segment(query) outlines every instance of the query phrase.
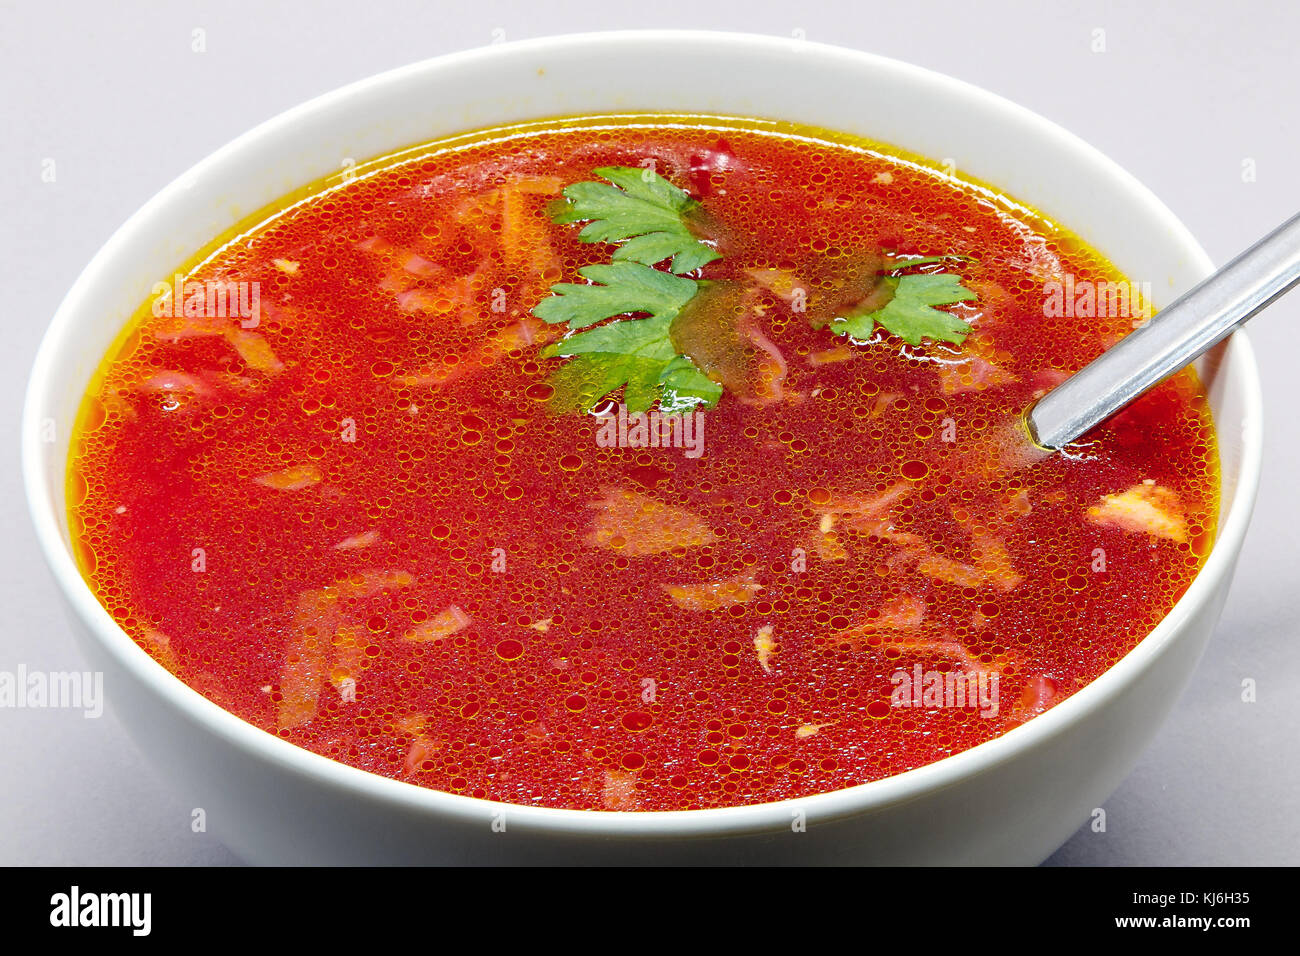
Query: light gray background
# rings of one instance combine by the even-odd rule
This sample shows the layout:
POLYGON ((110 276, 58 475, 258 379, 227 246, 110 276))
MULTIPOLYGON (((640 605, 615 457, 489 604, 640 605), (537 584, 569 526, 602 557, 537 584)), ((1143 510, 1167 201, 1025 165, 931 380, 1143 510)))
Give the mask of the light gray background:
MULTIPOLYGON (((657 0, 653 3, 333 2, 0 3, 0 305, 6 342, 0 353, 0 447, 5 448, 0 492, 0 669, 72 670, 81 667, 25 515, 17 458, 19 406, 34 349, 63 293, 109 234, 156 190, 206 154, 256 123, 321 92, 410 61, 489 43, 498 29, 510 40, 578 30, 672 26, 757 32, 838 43, 910 61, 986 87, 1055 120, 1094 144, 1155 189, 1221 263, 1300 208, 1295 37, 1300 35, 1300 5, 1293 2, 1064 3, 933 0, 917 3, 657 0), (193 29, 206 30, 206 53, 191 52, 193 29), (56 160, 57 182, 41 182, 42 161, 56 160), (1096 28, 1105 29, 1106 52, 1090 52, 1096 28), (1242 181, 1246 159, 1255 160, 1257 182, 1242 181)), ((1300 770, 1295 730, 1300 719, 1300 650, 1296 645, 1298 527, 1296 363, 1299 294, 1257 320, 1250 331, 1263 368, 1268 433, 1264 479, 1255 519, 1217 636, 1176 711, 1132 775, 1106 804, 1108 832, 1079 831, 1051 860, 1060 864, 1256 864, 1300 861, 1300 770), (1258 681, 1258 703, 1240 702, 1242 679, 1258 681)), ((92 721, 70 712, 0 710, 0 864, 224 864, 238 861, 211 836, 191 834, 189 811, 135 749, 111 715, 92 721)))

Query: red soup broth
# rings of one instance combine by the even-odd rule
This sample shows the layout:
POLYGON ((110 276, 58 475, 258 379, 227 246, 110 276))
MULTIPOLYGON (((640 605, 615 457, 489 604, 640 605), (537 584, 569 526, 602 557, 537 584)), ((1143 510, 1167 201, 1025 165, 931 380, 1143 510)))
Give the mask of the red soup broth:
POLYGON ((1190 370, 1160 385, 1064 456, 1007 454, 1021 411, 1134 327, 1133 311, 1089 308, 1077 290, 1126 279, 1081 240, 995 190, 889 148, 831 133, 758 120, 618 115, 533 124, 419 146, 317 184, 258 214, 182 271, 185 282, 236 282, 258 290, 257 310, 180 304, 157 288, 98 370, 72 443, 69 523, 83 575, 113 617, 163 667, 229 712, 296 745, 364 770, 443 791, 521 804, 602 810, 671 810, 742 805, 831 791, 913 769, 996 737, 1073 694, 1134 648, 1183 594, 1209 549, 1218 500, 1217 449, 1204 391, 1190 370), (723 254, 693 276, 743 282, 749 353, 766 363, 765 389, 703 410, 702 447, 633 447, 600 440, 619 393, 587 412, 555 410, 551 375, 568 360, 541 353, 565 331, 530 314, 555 282, 581 282, 577 268, 610 261, 614 245, 579 241, 580 225, 552 223, 547 211, 563 189, 610 165, 650 166, 700 202, 723 254), (809 301, 835 287, 836 269, 883 251, 896 256, 964 255, 945 264, 977 298, 941 307, 974 327, 962 344, 908 344, 883 333, 861 342, 811 325, 790 292, 806 285, 809 301), (1047 290, 1069 278, 1066 308, 1046 307, 1047 290))

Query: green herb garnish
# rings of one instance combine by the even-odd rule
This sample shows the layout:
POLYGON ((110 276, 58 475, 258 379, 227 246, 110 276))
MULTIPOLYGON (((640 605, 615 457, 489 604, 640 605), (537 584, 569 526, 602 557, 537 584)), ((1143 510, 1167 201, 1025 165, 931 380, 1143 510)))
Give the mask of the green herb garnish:
POLYGON ((573 329, 580 329, 607 318, 625 313, 644 312, 654 316, 675 315, 698 289, 695 281, 671 274, 634 262, 619 262, 609 265, 592 265, 579 269, 579 274, 596 284, 557 283, 551 287, 552 296, 541 301, 533 311, 534 315, 549 323, 565 322, 573 329))
POLYGON ((723 387, 708 377, 686 355, 677 355, 661 372, 659 381, 663 388, 663 396, 660 403, 666 412, 699 405, 711 408, 721 398, 723 387))
POLYGON ((578 235, 582 241, 620 243, 611 264, 586 266, 578 272, 592 284, 559 283, 552 286, 553 295, 540 302, 532 312, 548 323, 566 323, 571 330, 587 329, 546 347, 542 356, 572 359, 551 376, 553 407, 589 409, 611 392, 624 388, 624 402, 632 413, 646 410, 657 401, 667 411, 717 403, 723 390, 678 349, 670 336, 673 321, 698 292, 701 283, 681 276, 721 257, 690 228, 703 220, 697 201, 650 170, 627 167, 603 167, 594 171, 608 183, 586 182, 573 184, 563 191, 564 198, 548 210, 554 223, 588 222, 578 235), (670 273, 651 266, 671 258, 670 273), (618 316, 629 316, 591 328, 587 327, 618 316))
POLYGON ((584 182, 573 184, 563 190, 564 199, 552 204, 548 211, 554 223, 589 222, 578 235, 583 242, 622 243, 612 256, 615 261, 628 261, 650 265, 671 258, 671 271, 676 274, 688 273, 722 256, 698 237, 691 227, 699 218, 699 204, 686 193, 649 169, 612 166, 597 168, 594 172, 609 183, 584 182))
POLYGON ((570 328, 585 328, 601 320, 629 313, 649 313, 649 318, 622 318, 570 336, 543 349, 543 357, 573 357, 550 380, 556 392, 551 401, 558 407, 578 407, 587 411, 608 393, 625 386, 624 400, 630 412, 644 411, 658 400, 666 411, 701 404, 714 405, 723 391, 675 348, 670 336, 673 320, 698 291, 699 283, 633 262, 619 262, 609 265, 592 265, 579 270, 580 274, 598 284, 587 286, 563 283, 551 287, 556 294, 538 304, 533 313, 550 323, 567 322, 570 328))
POLYGON ((923 339, 960 344, 971 331, 970 325, 958 317, 933 307, 977 299, 975 293, 961 285, 960 277, 945 273, 931 273, 881 279, 881 293, 890 295, 884 305, 869 309, 861 307, 848 309, 831 323, 830 329, 837 334, 847 334, 855 339, 864 340, 872 335, 877 325, 912 345, 920 345, 923 339))
POLYGON ((899 258, 898 254, 894 254, 886 259, 881 271, 888 273, 902 271, 913 267, 945 263, 952 261, 975 261, 975 257, 958 254, 950 254, 926 256, 919 256, 912 258, 899 258))
MULTIPOLYGON (((665 412, 716 404, 725 389, 744 398, 755 391, 755 348, 742 330, 742 317, 751 304, 754 287, 746 282, 697 280, 682 275, 721 257, 700 235, 706 216, 690 195, 649 170, 627 167, 603 167, 594 171, 606 181, 571 184, 547 211, 555 223, 587 222, 579 234, 581 241, 619 243, 611 264, 591 265, 578 270, 590 284, 557 283, 532 313, 548 323, 565 324, 575 332, 543 349, 542 357, 570 359, 550 376, 552 408, 588 410, 619 388, 629 412, 641 412, 658 402, 665 412), (653 267, 670 258, 670 272, 653 267)), ((972 329, 968 323, 935 307, 977 298, 955 275, 945 273, 899 274, 914 268, 968 257, 947 255, 901 259, 863 253, 822 266, 816 285, 823 290, 808 310, 810 323, 859 340, 869 339, 878 326, 914 346, 926 339, 960 344, 972 329)))

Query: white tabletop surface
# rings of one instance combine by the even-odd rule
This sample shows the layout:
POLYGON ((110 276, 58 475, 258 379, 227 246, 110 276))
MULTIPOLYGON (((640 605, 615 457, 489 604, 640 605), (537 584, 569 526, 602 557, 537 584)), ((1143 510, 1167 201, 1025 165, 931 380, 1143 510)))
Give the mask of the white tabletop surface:
MULTIPOLYGON (((653 4, 452 2, 201 2, 27 3, 0 0, 0 277, 7 344, 0 352, 0 447, 5 448, 0 483, 0 670, 75 670, 81 665, 25 513, 16 451, 21 396, 37 343, 64 292, 109 233, 160 187, 209 152, 263 119, 336 86, 415 60, 488 43, 582 30, 670 26, 805 36, 875 52, 952 74, 1021 103, 1086 138, 1150 185, 1221 263, 1300 208, 1297 56, 1300 6, 1289 0, 1115 3, 928 0, 922 4, 660 0, 653 4), (205 30, 206 53, 191 51, 195 29, 205 30), (55 160, 56 181, 41 181, 46 159, 55 160), (1091 52, 1097 29, 1105 30, 1105 52, 1091 52), (1255 182, 1242 181, 1246 160, 1254 162, 1255 182)), ((1299 293, 1255 321, 1250 332, 1261 361, 1268 414, 1265 471, 1256 514, 1217 635, 1170 719, 1131 775, 1107 802, 1107 832, 1081 830, 1051 858, 1054 864, 1293 864, 1300 860, 1300 648, 1297 644, 1300 406, 1291 404, 1300 304, 1299 293), (1240 701, 1243 678, 1257 681, 1258 702, 1240 701)), ((189 811, 142 757, 110 713, 96 721, 65 710, 0 710, 0 864, 226 864, 239 862, 213 836, 191 833, 189 811)))

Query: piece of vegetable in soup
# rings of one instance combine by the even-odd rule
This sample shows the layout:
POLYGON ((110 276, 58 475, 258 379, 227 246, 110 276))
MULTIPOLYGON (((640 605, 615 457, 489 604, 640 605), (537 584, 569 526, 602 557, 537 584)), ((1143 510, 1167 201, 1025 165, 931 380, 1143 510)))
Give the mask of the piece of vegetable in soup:
POLYGON ((735 806, 828 792, 916 768, 994 738, 1070 696, 1135 647, 1182 595, 1209 550, 1218 500, 1217 449, 1204 391, 1190 370, 1166 381, 1063 455, 1027 455, 1017 423, 1027 405, 1129 331, 1150 305, 1100 254, 1022 205, 916 157, 838 134, 759 120, 649 115, 572 118, 478 133, 403 151, 315 185, 258 214, 157 287, 98 371, 73 440, 68 513, 82 572, 109 613, 162 666, 231 713, 294 744, 352 766, 437 790, 520 804, 621 812, 735 806))

